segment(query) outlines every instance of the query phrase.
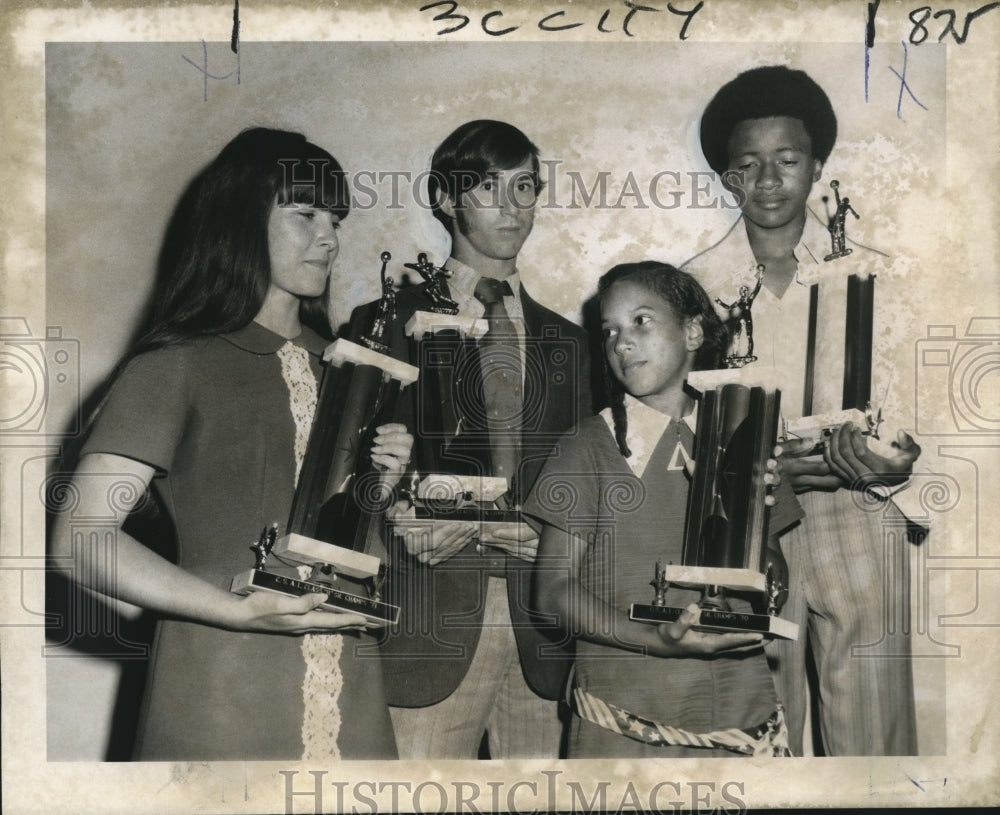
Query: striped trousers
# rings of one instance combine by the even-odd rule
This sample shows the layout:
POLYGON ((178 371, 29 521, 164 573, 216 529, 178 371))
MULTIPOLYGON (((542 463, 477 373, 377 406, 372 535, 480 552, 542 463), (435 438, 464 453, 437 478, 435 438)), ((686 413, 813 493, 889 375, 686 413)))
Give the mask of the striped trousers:
POLYGON ((792 754, 803 755, 802 733, 807 713, 807 648, 811 650, 819 683, 811 690, 818 707, 822 752, 829 756, 913 755, 917 753, 915 712, 909 622, 909 577, 905 519, 891 503, 881 504, 865 500, 860 494, 843 489, 832 492, 810 491, 798 496, 806 515, 802 523, 781 537, 781 547, 789 566, 790 582, 789 598, 781 616, 801 625, 798 642, 773 640, 766 648, 774 672, 778 697, 785 705, 792 754))

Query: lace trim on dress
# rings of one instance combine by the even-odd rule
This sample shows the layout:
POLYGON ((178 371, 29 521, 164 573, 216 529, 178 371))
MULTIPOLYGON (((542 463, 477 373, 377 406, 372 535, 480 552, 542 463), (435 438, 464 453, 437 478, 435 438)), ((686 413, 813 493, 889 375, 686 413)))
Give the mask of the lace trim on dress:
MULTIPOLYGON (((301 650, 306 668, 302 686, 304 717, 302 725, 303 761, 340 758, 337 742, 341 721, 339 701, 344 679, 340 671, 340 659, 343 647, 343 638, 335 634, 306 634, 301 639, 301 650)), ((317 383, 309 364, 309 354, 305 349, 288 341, 277 352, 283 376, 289 391, 291 412, 295 425, 295 471, 297 484, 317 403, 317 383)), ((309 575, 309 566, 299 566, 299 573, 302 580, 309 575)))

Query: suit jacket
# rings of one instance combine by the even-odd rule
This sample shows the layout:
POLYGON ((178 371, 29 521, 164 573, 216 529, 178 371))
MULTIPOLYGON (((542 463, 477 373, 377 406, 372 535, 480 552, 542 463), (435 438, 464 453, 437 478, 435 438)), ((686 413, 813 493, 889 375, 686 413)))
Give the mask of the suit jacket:
MULTIPOLYGON (((508 599, 523 672, 530 687, 542 697, 557 698, 562 694, 573 651, 555 625, 533 613, 529 604, 532 564, 487 546, 480 556, 474 542, 450 559, 435 566, 424 565, 408 554, 398 537, 389 542, 389 575, 385 599, 401 607, 400 622, 385 633, 381 649, 390 705, 420 708, 441 701, 453 692, 466 674, 480 636, 488 577, 499 569, 507 578, 508 599)), ((396 419, 406 424, 416 438, 414 463, 419 472, 489 473, 489 437, 476 418, 475 401, 481 399, 477 342, 462 338, 454 331, 439 332, 417 344, 406 337, 404 327, 415 311, 432 308, 423 285, 401 289, 396 298, 397 317, 384 338, 394 356, 420 368, 420 380, 402 392, 396 419)), ((521 466, 515 482, 523 500, 560 436, 593 411, 587 335, 583 329, 534 301, 521 285, 520 294, 525 326, 525 403, 521 466)), ((378 303, 370 303, 354 310, 349 332, 354 339, 369 330, 378 303)))

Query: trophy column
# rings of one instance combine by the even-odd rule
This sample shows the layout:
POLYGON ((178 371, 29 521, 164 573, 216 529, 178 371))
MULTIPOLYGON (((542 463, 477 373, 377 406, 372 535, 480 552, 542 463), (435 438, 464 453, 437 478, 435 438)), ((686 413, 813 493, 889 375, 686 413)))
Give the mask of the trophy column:
POLYGON ((313 592, 327 593, 330 599, 321 608, 361 613, 378 626, 398 620, 398 607, 381 602, 381 589, 385 568, 380 558, 368 551, 378 533, 376 521, 394 500, 394 492, 382 488, 380 474, 371 461, 370 451, 375 428, 394 413, 400 389, 417 381, 418 369, 389 356, 382 339, 395 314, 393 282, 385 273, 390 254, 382 253, 382 295, 371 332, 362 338, 363 346, 341 338, 328 347, 324 355, 327 364, 318 396, 317 407, 285 535, 279 535, 277 529, 265 530, 254 549, 257 560, 254 568, 235 577, 230 590, 243 594, 259 589, 297 595, 313 592), (268 557, 313 568, 305 581, 274 574, 265 570, 268 557))
POLYGON ((703 597, 694 627, 714 631, 750 632, 796 639, 799 627, 770 613, 745 613, 728 610, 726 590, 757 593, 763 606, 783 588, 774 584, 765 570, 769 512, 765 504, 767 461, 771 456, 778 428, 780 394, 763 371, 752 368, 736 368, 728 370, 692 372, 687 384, 700 393, 693 480, 689 495, 682 564, 656 564, 653 583, 656 594, 652 604, 631 604, 630 618, 641 622, 660 623, 676 621, 684 609, 665 605, 665 594, 669 584, 702 588, 703 597))
POLYGON ((422 376, 419 396, 420 410, 417 454, 421 475, 411 491, 414 504, 409 511, 394 520, 397 532, 404 535, 429 533, 436 522, 461 522, 475 527, 478 533, 488 525, 508 526, 521 520, 519 512, 509 504, 509 485, 506 478, 482 475, 482 462, 463 456, 454 443, 456 437, 466 430, 460 407, 464 400, 455 396, 456 390, 469 387, 470 366, 479 364, 474 342, 486 331, 485 321, 437 309, 416 312, 407 323, 405 331, 414 347, 414 358, 419 359, 422 376), (455 410, 457 414, 445 417, 445 410, 455 410))

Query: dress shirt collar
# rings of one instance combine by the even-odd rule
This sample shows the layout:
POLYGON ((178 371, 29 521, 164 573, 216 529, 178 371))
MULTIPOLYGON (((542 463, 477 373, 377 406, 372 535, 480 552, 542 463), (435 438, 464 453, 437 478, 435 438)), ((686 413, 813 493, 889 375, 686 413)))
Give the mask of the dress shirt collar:
MULTIPOLYGON (((452 257, 445 264, 445 268, 451 272, 451 277, 447 278, 448 289, 451 296, 459 305, 460 313, 482 316, 486 308, 474 296, 475 287, 482 275, 476 270, 452 257)), ((520 295, 519 272, 516 271, 505 279, 509 284, 515 300, 519 301, 520 295)))
MULTIPOLYGON (((626 460, 635 475, 641 478, 653 452, 673 420, 667 415, 647 405, 629 394, 625 394, 624 401, 628 422, 626 442, 632 454, 626 460)), ((693 410, 681 420, 694 432, 697 422, 697 403, 693 410)), ((606 408, 601 414, 613 433, 614 426, 610 408, 606 408)))
MULTIPOLYGON (((220 335, 223 339, 237 347, 252 353, 263 355, 276 353, 288 340, 280 335, 266 328, 257 322, 251 321, 248 325, 233 332, 220 335)), ((306 326, 302 326, 301 334, 290 341, 301 346, 311 353, 318 356, 322 354, 328 343, 311 329, 306 326)))
MULTIPOLYGON (((829 262, 824 261, 824 257, 830 254, 832 250, 831 235, 821 218, 811 207, 807 207, 805 221, 801 237, 792 252, 798 264, 794 282, 803 286, 810 286, 831 275, 835 276, 839 274, 848 275, 857 271, 856 265, 852 262, 841 262, 844 258, 829 262)), ((742 244, 745 249, 745 260, 741 265, 741 277, 736 284, 748 285, 753 288, 756 278, 756 261, 746 233, 745 216, 741 215, 733 228, 739 230, 743 239, 742 244)), ((854 247, 867 248, 848 240, 848 244, 854 247)))

